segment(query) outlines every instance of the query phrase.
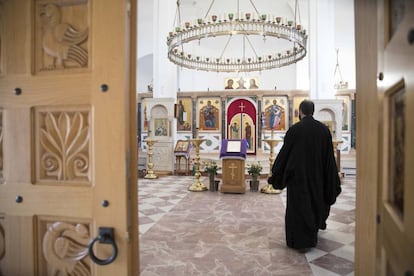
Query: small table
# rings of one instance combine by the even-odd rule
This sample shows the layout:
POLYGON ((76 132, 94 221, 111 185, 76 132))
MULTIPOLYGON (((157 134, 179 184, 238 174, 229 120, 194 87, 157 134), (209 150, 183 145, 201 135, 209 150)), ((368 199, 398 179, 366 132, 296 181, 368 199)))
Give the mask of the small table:
POLYGON ((176 159, 175 164, 175 175, 177 175, 181 173, 186 174, 184 175, 189 175, 189 156, 185 155, 181 155, 175 154, 176 159), (185 163, 185 166, 183 171, 181 168, 181 159, 184 159, 185 163))
POLYGON ((174 154, 176 159, 175 162, 175 174, 184 173, 187 175, 189 174, 189 162, 191 146, 190 140, 178 140, 174 150, 174 154), (185 165, 185 169, 184 172, 181 168, 181 159, 183 159, 184 157, 185 165))

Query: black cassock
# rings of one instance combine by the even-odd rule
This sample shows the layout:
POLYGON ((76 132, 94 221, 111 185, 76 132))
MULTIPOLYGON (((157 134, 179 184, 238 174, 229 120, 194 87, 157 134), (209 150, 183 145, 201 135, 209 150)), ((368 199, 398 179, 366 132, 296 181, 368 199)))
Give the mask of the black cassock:
POLYGON ((316 120, 311 116, 306 116, 299 122, 290 127, 285 136, 283 145, 272 167, 272 176, 268 179, 268 183, 272 185, 275 189, 282 189, 287 187, 287 204, 285 218, 286 241, 288 246, 297 249, 315 247, 317 243, 317 234, 319 229, 326 229, 326 220, 329 216, 330 206, 335 203, 337 197, 341 191, 340 181, 336 165, 333 148, 332 137, 327 126, 316 120))

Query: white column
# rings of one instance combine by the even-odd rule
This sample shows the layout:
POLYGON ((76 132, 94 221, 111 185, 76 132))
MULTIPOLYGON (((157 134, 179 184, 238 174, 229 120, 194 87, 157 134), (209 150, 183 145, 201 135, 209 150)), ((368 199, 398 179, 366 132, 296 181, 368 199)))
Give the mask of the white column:
POLYGON ((310 90, 310 97, 313 99, 334 99, 334 81, 333 76, 336 63, 336 55, 334 43, 335 39, 335 17, 334 0, 310 0, 309 9, 309 31, 309 42, 310 90))
MULTIPOLYGON (((301 90, 306 90, 304 91, 310 90, 310 63, 309 65, 310 57, 310 42, 308 36, 307 45, 307 54, 305 58, 296 63, 296 89, 301 90)), ((309 0, 303 0, 298 2, 299 7, 299 15, 297 19, 300 20, 299 22, 309 35, 310 25, 311 27, 309 16, 309 0)))
POLYGON ((154 51, 153 68, 154 83, 153 92, 154 98, 176 98, 177 86, 177 75, 176 66, 168 60, 168 54, 167 37, 169 32, 173 30, 175 22, 174 21, 174 17, 177 9, 175 0, 154 0, 154 11, 153 15, 154 29, 154 51))

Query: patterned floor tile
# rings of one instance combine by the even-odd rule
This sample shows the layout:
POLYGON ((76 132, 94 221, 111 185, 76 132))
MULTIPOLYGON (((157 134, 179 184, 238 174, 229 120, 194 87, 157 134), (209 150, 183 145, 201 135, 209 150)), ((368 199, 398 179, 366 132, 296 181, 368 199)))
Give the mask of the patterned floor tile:
POLYGON ((310 262, 313 264, 317 266, 338 274, 339 275, 346 275, 350 273, 354 270, 354 266, 353 262, 350 261, 341 257, 336 256, 332 254, 328 254, 323 256, 312 261, 310 262))
MULTIPOLYGON (((319 242, 317 246, 306 253, 299 253, 286 247, 284 232, 284 215, 286 204, 286 189, 280 195, 269 195, 261 193, 254 193, 247 190, 245 194, 225 194, 218 192, 189 192, 188 188, 195 181, 193 176, 166 176, 154 180, 138 179, 140 250, 141 275, 313 275, 322 276, 353 275, 355 216, 355 176, 347 176, 342 179, 342 192, 332 209, 327 222, 327 230, 319 231, 319 242)), ((201 183, 208 183, 207 177, 201 177, 201 183)), ((261 187, 266 185, 265 180, 261 180, 261 187)))

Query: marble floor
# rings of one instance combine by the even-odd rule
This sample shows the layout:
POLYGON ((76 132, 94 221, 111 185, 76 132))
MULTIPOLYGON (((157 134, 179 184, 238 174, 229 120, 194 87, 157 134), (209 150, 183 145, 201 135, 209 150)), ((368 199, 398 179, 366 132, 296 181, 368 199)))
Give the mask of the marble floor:
MULTIPOLYGON (((342 192, 331 210, 327 229, 319 232, 318 245, 307 253, 300 253, 285 246, 284 219, 286 196, 285 190, 280 194, 265 194, 258 192, 252 192, 247 189, 245 194, 226 194, 219 192, 191 192, 187 190, 194 180, 194 176, 164 176, 155 180, 139 179, 138 183, 139 195, 140 266, 140 275, 260 275, 316 275, 320 276, 353 275, 354 267, 355 189, 355 169, 351 166, 347 168, 351 173, 345 175, 342 182, 342 192)), ((202 176, 201 181, 208 186, 208 179, 202 176)), ((266 179, 261 179, 261 188, 266 184, 266 179)))

